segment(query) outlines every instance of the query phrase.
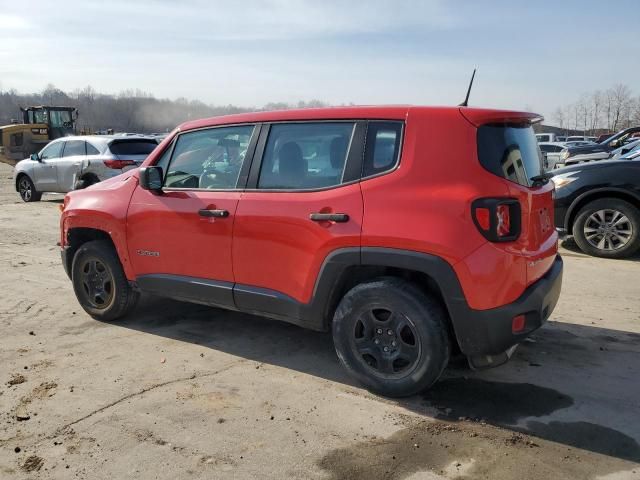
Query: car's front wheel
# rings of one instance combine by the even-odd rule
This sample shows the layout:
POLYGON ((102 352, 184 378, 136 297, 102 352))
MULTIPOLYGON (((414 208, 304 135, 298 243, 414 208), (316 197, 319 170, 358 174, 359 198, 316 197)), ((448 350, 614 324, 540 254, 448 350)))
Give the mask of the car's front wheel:
POLYGON ((113 246, 108 241, 98 240, 85 243, 79 248, 74 257, 72 265, 72 280, 75 293, 78 300, 84 310, 96 319, 108 321, 119 319, 131 311, 136 305, 139 295, 129 284, 113 246))
POLYGON ((573 226, 573 233, 575 241, 582 251, 590 255, 607 258, 622 258, 630 256, 640 248, 640 210, 628 202, 617 198, 602 198, 586 204, 578 213, 573 226))
POLYGON ((21 197, 24 202, 30 202, 41 201, 42 193, 37 191, 31 179, 26 175, 22 174, 18 180, 18 191, 21 197))
POLYGON ((353 376, 372 391, 391 397, 400 397, 415 394, 431 386, 439 377, 449 361, 450 347, 445 310, 435 298, 424 293, 414 285, 400 278, 385 277, 374 281, 358 285, 349 291, 340 302, 334 316, 332 328, 335 347, 340 361, 353 376))

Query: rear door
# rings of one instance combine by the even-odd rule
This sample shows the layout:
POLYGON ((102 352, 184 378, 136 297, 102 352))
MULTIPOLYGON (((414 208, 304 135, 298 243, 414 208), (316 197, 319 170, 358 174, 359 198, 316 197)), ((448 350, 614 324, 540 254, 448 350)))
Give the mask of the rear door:
POLYGON ((359 248, 363 213, 363 203, 359 183, 365 123, 352 121, 279 123, 264 127, 252 167, 248 186, 240 201, 234 226, 233 265, 236 283, 234 294, 237 307, 243 310, 279 314, 278 304, 290 302, 306 303, 310 301, 318 273, 327 255, 334 250, 345 247, 359 248))
POLYGON ((237 125, 190 131, 180 134, 155 164, 166 170, 162 193, 158 194, 138 187, 132 197, 127 216, 127 237, 130 258, 142 288, 165 295, 208 304, 232 306, 232 288, 234 280, 231 258, 232 235, 238 202, 248 173, 248 162, 256 145, 258 127, 253 125, 237 125))
POLYGON ((58 185, 58 191, 65 192, 71 191, 75 188, 75 184, 86 158, 86 142, 83 140, 66 140, 62 157, 55 162, 58 185))

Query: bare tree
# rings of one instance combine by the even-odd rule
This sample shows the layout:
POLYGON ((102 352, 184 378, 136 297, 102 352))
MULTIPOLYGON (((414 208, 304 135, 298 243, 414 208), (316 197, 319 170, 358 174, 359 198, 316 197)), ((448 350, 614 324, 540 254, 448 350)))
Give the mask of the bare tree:
POLYGON ((554 112, 553 117, 556 122, 561 129, 565 129, 566 116, 564 110, 560 107, 558 107, 554 112))
POLYGON ((619 83, 610 89, 610 95, 612 102, 611 129, 615 131, 620 125, 626 114, 625 109, 628 109, 631 98, 631 92, 628 86, 619 83))
POLYGON ((591 96, 591 113, 590 130, 592 133, 599 127, 601 120, 602 109, 603 103, 603 94, 601 90, 596 90, 591 96))

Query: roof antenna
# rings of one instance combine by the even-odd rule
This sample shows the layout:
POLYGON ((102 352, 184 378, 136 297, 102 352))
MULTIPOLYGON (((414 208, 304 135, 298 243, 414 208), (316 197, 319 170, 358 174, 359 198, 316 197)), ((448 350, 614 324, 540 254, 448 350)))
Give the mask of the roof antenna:
POLYGON ((468 89, 465 99, 459 106, 466 107, 468 106, 468 102, 475 75, 476 71, 475 67, 473 71, 473 72, 468 89))

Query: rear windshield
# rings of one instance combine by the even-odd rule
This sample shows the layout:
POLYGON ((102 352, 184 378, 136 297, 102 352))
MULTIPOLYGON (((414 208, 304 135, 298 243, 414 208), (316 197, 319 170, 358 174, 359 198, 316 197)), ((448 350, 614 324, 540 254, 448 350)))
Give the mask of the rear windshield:
POLYGON ((543 171, 542 155, 538 146, 532 127, 528 125, 501 125, 486 125, 479 127, 477 139, 479 160, 483 167, 492 173, 524 186, 531 186, 531 178, 540 175, 543 171))
POLYGON ((153 151, 158 144, 155 140, 151 139, 147 140, 136 139, 134 140, 115 140, 110 145, 110 151, 115 155, 147 155, 153 151))

